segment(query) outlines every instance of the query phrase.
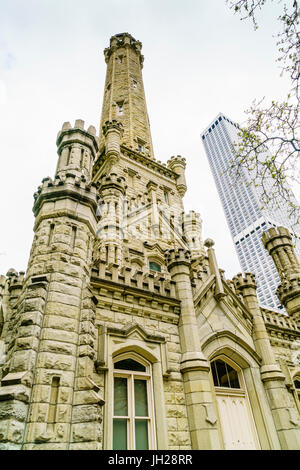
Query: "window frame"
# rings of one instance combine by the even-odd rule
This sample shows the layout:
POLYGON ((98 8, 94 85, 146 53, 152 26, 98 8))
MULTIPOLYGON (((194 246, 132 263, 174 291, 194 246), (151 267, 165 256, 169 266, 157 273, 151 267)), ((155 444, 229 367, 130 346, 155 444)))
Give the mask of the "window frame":
POLYGON ((156 260, 151 260, 153 259, 149 260, 148 261, 149 270, 155 272, 160 272, 161 274, 162 270, 162 267, 160 263, 156 260), (149 267, 151 266, 149 265, 154 263, 158 268, 159 266, 159 269, 153 269, 153 267, 149 267))
MULTIPOLYGON (((216 386, 214 383, 213 375, 211 369, 211 374, 212 384, 216 393, 219 394, 244 396, 248 396, 245 381, 243 375, 242 369, 234 362, 229 359, 226 355, 221 354, 214 357, 210 359, 210 364, 218 359, 223 361, 227 364, 231 366, 237 373, 238 378, 240 386, 240 388, 236 388, 216 386)), ((249 397, 248 400, 249 402, 249 397)))
POLYGON ((127 353, 119 354, 113 358, 113 385, 112 390, 111 413, 112 418, 111 435, 112 448, 113 446, 113 419, 127 419, 127 450, 136 450, 135 429, 135 420, 148 420, 148 450, 156 449, 156 431, 154 405, 153 383, 152 376, 152 365, 142 357, 132 351, 127 353), (114 381, 115 377, 127 378, 127 394, 128 416, 118 416, 114 414, 114 405, 115 401, 114 392, 114 381), (134 391, 134 379, 145 380, 146 382, 148 413, 148 417, 135 416, 134 391), (131 370, 119 369, 115 368, 115 363, 125 359, 133 359, 147 368, 145 372, 131 370))

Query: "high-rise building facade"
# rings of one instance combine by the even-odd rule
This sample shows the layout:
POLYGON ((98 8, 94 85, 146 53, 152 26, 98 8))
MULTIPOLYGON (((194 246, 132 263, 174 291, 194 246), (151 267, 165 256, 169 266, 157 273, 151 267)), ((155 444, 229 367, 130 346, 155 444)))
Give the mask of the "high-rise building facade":
MULTIPOLYGON (((262 306, 276 310, 283 309, 275 292, 280 281, 272 259, 264 248, 262 241, 262 233, 272 227, 284 226, 290 229, 294 228, 288 215, 288 207, 286 202, 282 201, 279 208, 261 208, 262 204, 260 200, 259 188, 249 185, 250 178, 245 169, 243 173, 243 180, 236 182, 234 177, 227 172, 234 154, 234 144, 239 141, 239 126, 220 112, 212 123, 208 126, 202 134, 202 140, 223 208, 240 264, 243 272, 252 271, 256 276, 258 284, 258 297, 262 306)), ((300 256, 300 244, 297 239, 295 252, 300 256)))
POLYGON ((281 300, 289 316, 261 309, 257 301, 255 277, 249 272, 229 280, 218 266, 212 239, 202 242, 200 216, 192 211, 184 215, 182 198, 187 189, 185 177, 186 158, 173 155, 166 164, 156 160, 153 151, 142 78, 143 59, 140 42, 127 33, 113 36, 105 53, 107 68, 100 132, 78 119, 73 126, 66 121, 57 135, 58 164, 53 178, 45 177, 34 196, 34 237, 26 272, 9 271, 0 278, 0 450, 132 450, 249 449, 300 449, 300 290, 300 264, 295 256, 289 232, 285 228, 271 229, 265 234, 264 243, 273 257, 282 281, 281 300))

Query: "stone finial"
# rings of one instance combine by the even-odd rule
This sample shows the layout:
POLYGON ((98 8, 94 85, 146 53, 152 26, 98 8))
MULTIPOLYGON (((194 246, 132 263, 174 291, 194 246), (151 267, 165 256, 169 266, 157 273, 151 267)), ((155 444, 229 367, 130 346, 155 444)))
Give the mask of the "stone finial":
POLYGON ((10 278, 13 277, 17 277, 18 275, 17 271, 15 269, 11 268, 10 268, 7 273, 6 276, 10 278))
POLYGON ((204 242, 204 246, 207 248, 214 248, 212 247, 216 244, 215 243, 211 238, 207 238, 204 242))

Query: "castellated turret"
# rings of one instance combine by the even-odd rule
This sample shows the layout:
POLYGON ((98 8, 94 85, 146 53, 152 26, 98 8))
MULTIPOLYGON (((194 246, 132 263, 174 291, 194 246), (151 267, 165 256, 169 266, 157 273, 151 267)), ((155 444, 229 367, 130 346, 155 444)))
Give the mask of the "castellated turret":
POLYGON ((167 163, 169 168, 177 174, 178 176, 176 183, 177 188, 180 195, 182 197, 185 195, 187 188, 186 180, 185 175, 186 159, 185 158, 180 156, 180 155, 175 156, 172 156, 170 160, 167 163))
POLYGON ((300 316, 300 308, 299 304, 300 294, 300 264, 294 250, 292 237, 288 229, 284 227, 279 227, 275 228, 271 228, 262 235, 264 246, 272 257, 282 283, 280 284, 277 290, 277 294, 281 302, 285 307, 288 313, 295 319, 299 320, 300 316))
POLYGON ((105 138, 105 156, 108 163, 108 168, 110 168, 119 161, 120 157, 120 148, 121 140, 123 133, 123 125, 119 122, 115 120, 110 121, 106 121, 102 129, 103 130, 103 134, 105 138))
POLYGON ((193 210, 188 213, 183 213, 183 232, 186 239, 191 256, 192 259, 200 256, 204 254, 204 251, 202 239, 202 221, 199 213, 194 212, 193 210))
POLYGON ((56 175, 62 175, 67 171, 71 171, 78 176, 83 175, 89 182, 91 178, 93 163, 96 158, 99 146, 99 141, 96 135, 96 130, 94 126, 89 126, 87 130, 84 129, 84 120, 77 119, 73 128, 69 122, 64 123, 61 130, 58 134, 56 143, 58 148, 58 153, 59 157, 56 171, 56 175))
POLYGON ((125 190, 126 192, 125 178, 114 173, 110 173, 109 175, 103 174, 98 183, 100 198, 98 209, 99 222, 97 228, 97 239, 94 257, 95 260, 104 260, 107 264, 114 263, 121 264, 122 260, 122 242, 124 238, 123 225, 123 209, 125 190))

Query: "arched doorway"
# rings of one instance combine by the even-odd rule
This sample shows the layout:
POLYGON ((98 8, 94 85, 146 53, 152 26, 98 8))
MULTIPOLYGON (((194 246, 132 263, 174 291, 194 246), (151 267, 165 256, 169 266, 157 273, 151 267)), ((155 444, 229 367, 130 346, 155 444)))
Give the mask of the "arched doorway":
POLYGON ((232 362, 223 356, 220 356, 211 362, 211 367, 216 396, 219 417, 225 450, 251 450, 260 449, 260 447, 252 414, 245 387, 242 371, 232 362))

